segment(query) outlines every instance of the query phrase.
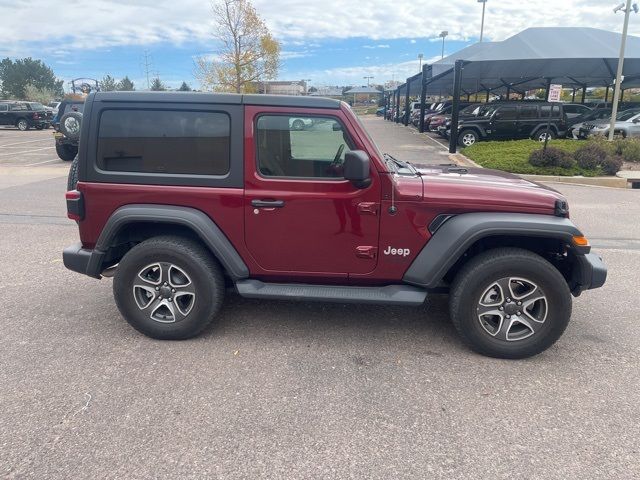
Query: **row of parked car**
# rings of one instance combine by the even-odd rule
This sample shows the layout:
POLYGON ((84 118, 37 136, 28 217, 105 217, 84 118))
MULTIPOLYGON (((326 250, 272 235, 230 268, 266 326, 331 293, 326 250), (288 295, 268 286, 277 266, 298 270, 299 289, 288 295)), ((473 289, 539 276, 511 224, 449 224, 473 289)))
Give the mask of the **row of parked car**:
MULTIPOLYGON (((458 144, 464 147, 469 146, 480 140, 514 139, 531 138, 543 141, 547 138, 564 137, 578 139, 586 138, 592 135, 608 135, 610 125, 611 107, 606 104, 597 104, 594 109, 582 104, 565 103, 553 104, 541 101, 498 101, 489 103, 480 103, 460 102, 458 144)), ((425 128, 446 138, 450 136, 452 101, 447 101, 427 105, 424 116, 425 128)), ((640 104, 630 103, 623 103, 620 107, 615 126, 614 134, 621 137, 640 137, 640 104)), ((419 102, 410 103, 412 124, 418 126, 420 119, 419 102)), ((395 116, 395 112, 391 109, 385 117, 392 120, 395 116)))

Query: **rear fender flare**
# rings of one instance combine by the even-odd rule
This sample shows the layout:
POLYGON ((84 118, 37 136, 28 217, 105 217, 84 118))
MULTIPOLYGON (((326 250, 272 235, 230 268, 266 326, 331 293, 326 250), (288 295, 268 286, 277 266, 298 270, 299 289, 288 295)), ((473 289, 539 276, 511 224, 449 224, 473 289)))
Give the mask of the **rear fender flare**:
POLYGON ((249 269, 229 240, 215 222, 202 211, 187 207, 164 205, 133 204, 118 208, 107 221, 97 241, 86 273, 91 276, 99 275, 102 268, 102 260, 119 231, 128 224, 137 223, 148 223, 178 225, 185 227, 194 232, 209 249, 226 270, 233 280, 243 279, 249 277, 249 269))

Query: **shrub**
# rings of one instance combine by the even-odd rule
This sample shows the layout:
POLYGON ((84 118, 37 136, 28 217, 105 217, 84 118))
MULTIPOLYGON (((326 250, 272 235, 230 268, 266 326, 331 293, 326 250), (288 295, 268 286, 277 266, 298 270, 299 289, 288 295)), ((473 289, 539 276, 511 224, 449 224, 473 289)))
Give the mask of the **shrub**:
POLYGON ((607 149, 598 142, 590 142, 575 151, 574 156, 579 167, 587 169, 595 169, 604 162, 608 154, 607 149))
POLYGON ((568 156, 566 152, 560 149, 552 147, 548 147, 546 150, 542 149, 535 150, 530 154, 529 159, 530 164, 537 167, 560 166, 566 168, 570 168, 572 165, 572 160, 569 158, 567 162, 568 156), (570 165, 567 167, 564 165, 570 165))
POLYGON ((624 161, 629 162, 640 162, 640 141, 636 140, 625 140, 622 145, 620 153, 624 161))
POLYGON ((563 152, 563 156, 559 159, 558 164, 559 167, 567 169, 570 169, 574 167, 576 163, 573 157, 569 153, 565 152, 563 152))
POLYGON ((603 172, 608 175, 614 175, 622 168, 623 162, 622 157, 618 156, 607 156, 601 165, 603 172))

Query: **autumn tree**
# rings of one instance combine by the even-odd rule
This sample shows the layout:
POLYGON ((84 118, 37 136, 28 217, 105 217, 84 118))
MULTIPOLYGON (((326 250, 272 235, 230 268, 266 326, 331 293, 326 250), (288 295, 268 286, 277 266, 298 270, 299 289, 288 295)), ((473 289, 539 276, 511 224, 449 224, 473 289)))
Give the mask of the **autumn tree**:
POLYGON ((212 6, 215 24, 214 37, 220 46, 219 51, 211 57, 201 56, 196 61, 196 76, 205 90, 214 90, 240 93, 253 90, 252 84, 261 81, 276 78, 280 64, 280 44, 273 36, 249 0, 220 0, 212 6))
POLYGON ((134 83, 130 80, 128 76, 126 76, 120 80, 117 85, 116 89, 119 91, 132 91, 136 88, 134 88, 134 83))

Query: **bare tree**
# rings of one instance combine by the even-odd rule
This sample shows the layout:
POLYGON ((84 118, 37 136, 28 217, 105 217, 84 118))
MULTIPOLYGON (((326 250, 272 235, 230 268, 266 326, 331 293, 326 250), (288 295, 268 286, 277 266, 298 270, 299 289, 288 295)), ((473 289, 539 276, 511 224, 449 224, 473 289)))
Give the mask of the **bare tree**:
POLYGON ((196 76, 202 85, 203 89, 241 93, 255 90, 256 82, 276 78, 280 64, 280 44, 271 34, 249 0, 220 0, 212 5, 216 26, 213 37, 220 43, 220 50, 212 57, 202 56, 196 59, 196 76))

